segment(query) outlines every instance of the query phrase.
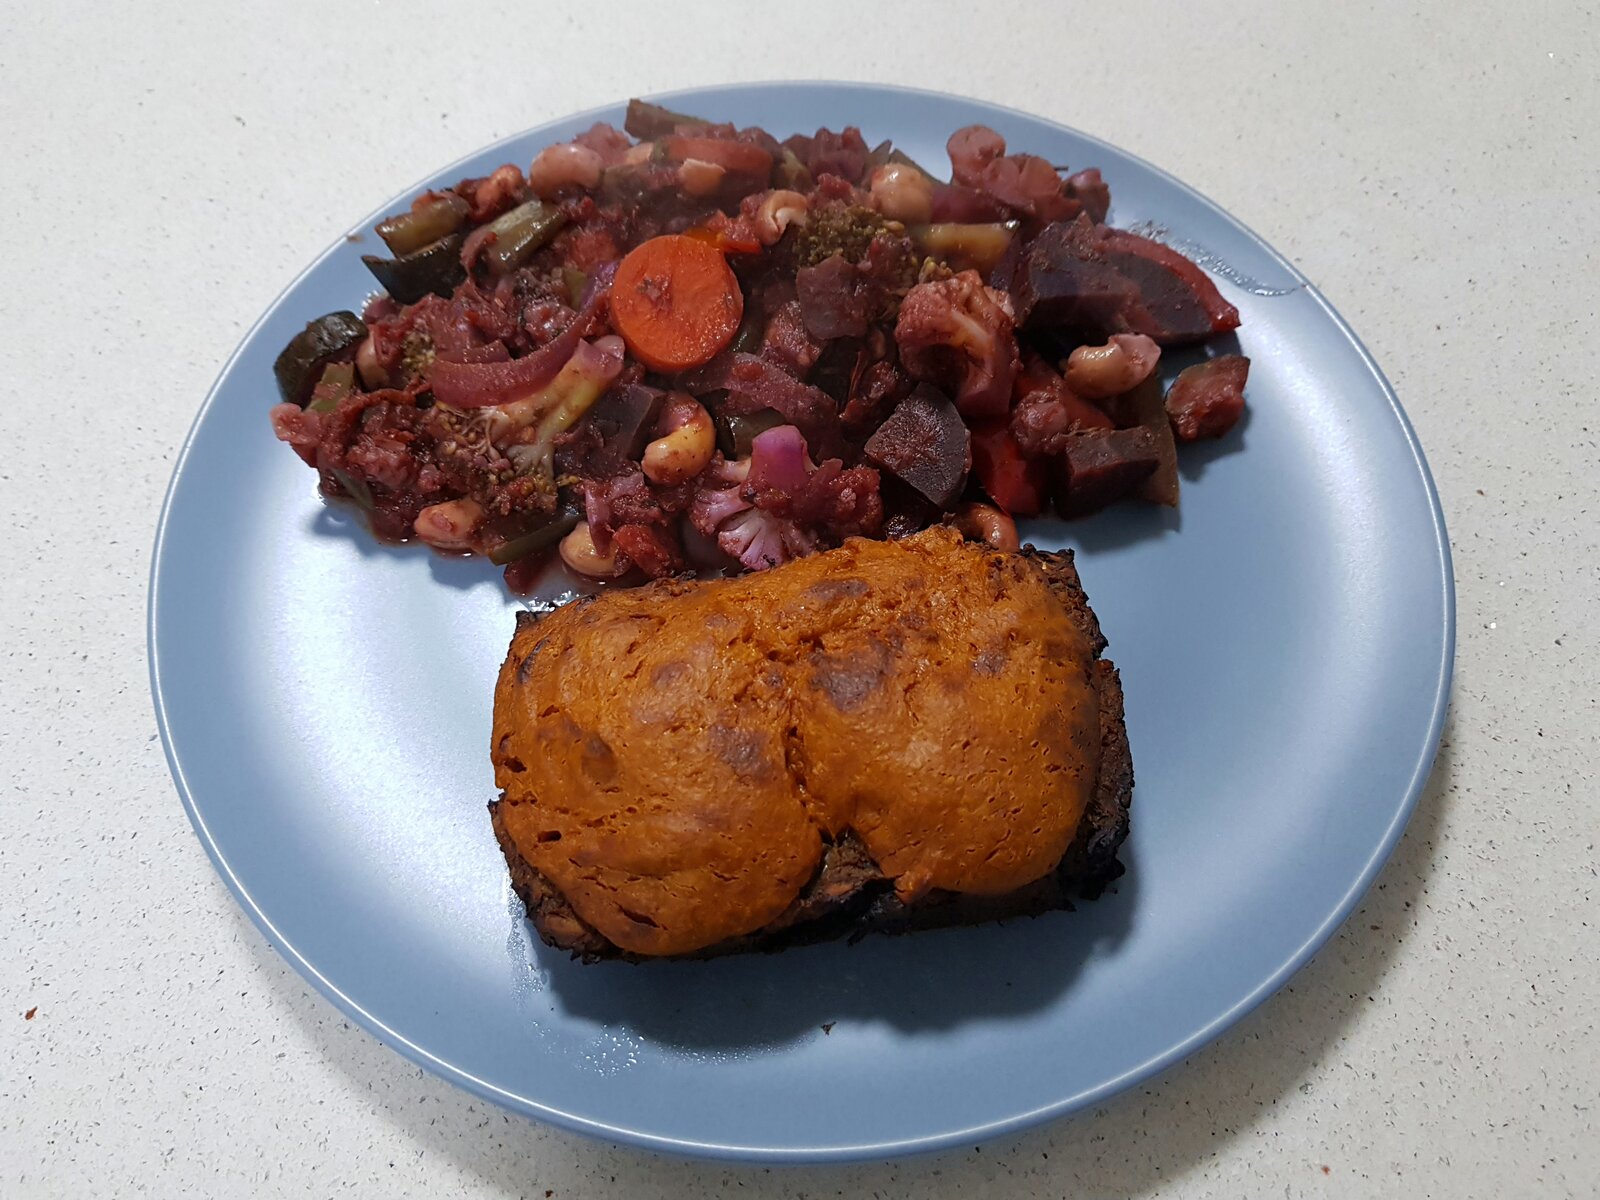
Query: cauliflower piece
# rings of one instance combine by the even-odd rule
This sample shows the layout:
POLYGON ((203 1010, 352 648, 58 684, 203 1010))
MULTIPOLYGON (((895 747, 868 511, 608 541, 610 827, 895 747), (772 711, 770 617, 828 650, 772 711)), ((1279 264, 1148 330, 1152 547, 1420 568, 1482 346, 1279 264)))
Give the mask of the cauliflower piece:
POLYGON ((947 279, 926 281, 909 290, 902 303, 895 331, 903 365, 913 377, 940 385, 953 394, 957 407, 965 418, 999 417, 1008 412, 1019 360, 1010 299, 1004 292, 985 286, 977 272, 968 269, 947 279))

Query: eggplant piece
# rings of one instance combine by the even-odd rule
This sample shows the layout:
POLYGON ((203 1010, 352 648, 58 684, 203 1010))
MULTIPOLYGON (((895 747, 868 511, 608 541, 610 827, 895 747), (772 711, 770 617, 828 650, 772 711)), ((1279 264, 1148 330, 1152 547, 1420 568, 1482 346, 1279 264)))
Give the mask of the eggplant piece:
POLYGON ((764 432, 788 423, 783 415, 769 408, 748 414, 720 414, 715 418, 718 446, 726 458, 732 461, 751 457, 753 440, 764 432))
POLYGON ((339 403, 353 393, 355 385, 355 366, 347 362, 334 362, 324 368, 318 381, 314 386, 306 410, 321 413, 332 413, 339 403))
POLYGON ((576 310, 582 306, 582 301, 587 289, 589 278, 587 273, 571 265, 565 265, 561 268, 563 285, 566 292, 569 306, 576 310))
POLYGON ((672 134, 681 126, 704 127, 710 123, 704 119, 679 113, 635 97, 628 102, 623 129, 638 140, 646 141, 672 134))
POLYGON ((740 325, 728 347, 731 352, 755 354, 759 352, 763 342, 767 316, 763 305, 747 304, 740 325))
POLYGON ((970 432, 954 404, 938 389, 924 383, 913 390, 864 444, 865 459, 904 481, 939 509, 948 510, 961 493, 971 466, 970 432))
POLYGON ((494 274, 505 275, 519 267, 536 251, 546 245, 567 222, 566 215, 557 207, 536 198, 514 208, 488 224, 495 237, 482 254, 494 274))
POLYGON ((601 478, 620 473, 626 464, 638 462, 653 430, 664 399, 664 393, 659 389, 640 384, 610 389, 590 411, 587 423, 599 437, 600 445, 589 454, 585 463, 586 471, 601 478))
POLYGON ((465 274, 460 262, 462 236, 456 232, 413 252, 393 259, 364 254, 361 259, 388 294, 401 305, 414 303, 431 293, 448 297, 465 274))
POLYGON ((313 320, 289 342, 274 362, 274 373, 282 400, 305 407, 326 366, 332 363, 351 361, 368 332, 365 324, 351 311, 337 311, 313 320))
POLYGON ((407 213, 389 217, 375 227, 375 231, 395 256, 402 256, 413 253, 461 229, 466 222, 471 207, 466 200, 454 193, 438 193, 419 199, 407 213))
POLYGON ((505 566, 550 548, 574 528, 582 518, 580 513, 569 509, 558 512, 549 518, 517 519, 491 521, 484 531, 483 542, 487 556, 496 565, 505 566))
POLYGON ((341 469, 335 468, 330 473, 347 495, 356 502, 359 507, 370 516, 376 507, 374 495, 366 481, 341 469))
POLYGON ((886 139, 868 151, 862 178, 870 180, 871 175, 878 167, 889 164, 906 166, 916 171, 932 182, 939 182, 932 174, 904 152, 894 147, 891 140, 886 139))
POLYGON ((1160 458, 1154 435, 1144 426, 1125 429, 1088 431, 1071 435, 1057 463, 1059 469, 1056 507, 1063 517, 1088 515, 1137 492, 1158 469, 1160 458))
POLYGON ((1141 499, 1175 508, 1179 501, 1179 477, 1174 434, 1164 401, 1159 376, 1154 373, 1139 385, 1125 393, 1102 401, 1101 406, 1121 429, 1138 428, 1149 431, 1157 458, 1156 468, 1140 485, 1138 494, 1141 499))
POLYGON ((780 155, 775 161, 771 177, 771 183, 774 188, 806 192, 811 191, 815 185, 812 173, 791 149, 780 146, 780 155))

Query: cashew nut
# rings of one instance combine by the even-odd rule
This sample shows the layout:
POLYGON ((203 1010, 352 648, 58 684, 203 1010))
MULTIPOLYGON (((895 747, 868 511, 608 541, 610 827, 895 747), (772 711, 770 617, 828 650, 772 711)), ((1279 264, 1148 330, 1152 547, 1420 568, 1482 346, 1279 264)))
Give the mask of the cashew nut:
POLYGON ((687 158, 678 166, 678 180, 687 194, 698 197, 710 196, 718 190, 726 173, 725 168, 718 164, 695 158, 687 158))
POLYGON ((578 524, 559 543, 559 553, 564 563, 573 571, 587 577, 601 579, 614 579, 625 573, 627 567, 621 564, 614 549, 610 554, 602 555, 596 548, 589 525, 586 521, 578 524))
POLYGON ((953 513, 950 522, 962 535, 970 540, 979 541, 996 551, 1013 552, 1020 548, 1020 541, 1013 519, 998 508, 977 502, 963 505, 953 513))
POLYGON ((420 511, 414 521, 414 530, 419 539, 436 549, 451 551, 469 551, 474 549, 475 536, 486 515, 485 509, 476 501, 469 498, 461 498, 428 506, 420 511))
POLYGON ((355 356, 355 366, 364 385, 370 389, 386 388, 389 383, 388 373, 377 359, 376 352, 372 337, 370 335, 361 342, 355 356))
POLYGON ((642 457, 641 466, 645 475, 651 482, 667 485, 679 483, 698 475, 709 463, 715 450, 715 429, 711 417, 700 403, 685 393, 674 393, 667 401, 657 427, 662 435, 647 446, 642 457))
POLYGON ((572 142, 546 147, 533 161, 528 172, 528 186, 540 198, 550 198, 563 188, 574 185, 587 189, 595 187, 599 181, 603 166, 601 156, 593 149, 572 142))
POLYGON ((762 244, 769 246, 775 244, 790 225, 802 226, 806 223, 808 211, 808 199, 800 192, 784 189, 770 191, 757 209, 754 218, 755 231, 762 244))
POLYGON ((1115 334, 1103 346, 1081 346, 1072 351, 1065 365, 1065 382, 1074 393, 1088 400, 1103 399, 1127 392, 1146 380, 1154 371, 1160 356, 1159 346, 1150 338, 1141 334, 1115 334))
POLYGON ((890 162, 878 167, 870 177, 869 194, 871 204, 886 217, 910 223, 925 223, 931 220, 933 194, 931 181, 920 170, 906 164, 890 162))

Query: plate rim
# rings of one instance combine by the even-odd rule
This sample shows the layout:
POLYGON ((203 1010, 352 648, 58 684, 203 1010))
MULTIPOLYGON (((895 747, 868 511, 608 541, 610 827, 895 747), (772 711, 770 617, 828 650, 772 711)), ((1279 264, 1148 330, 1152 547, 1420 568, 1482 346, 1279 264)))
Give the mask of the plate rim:
MULTIPOLYGON (((895 1141, 807 1146, 760 1146, 700 1141, 651 1133, 571 1113, 497 1086, 436 1055, 383 1022, 338 987, 286 938, 240 880, 212 835, 189 784, 170 726, 164 695, 158 630, 162 565, 173 501, 199 430, 246 347, 294 289, 344 245, 346 234, 339 234, 277 293, 243 335, 214 378, 177 452, 156 525, 147 587, 146 638, 148 673, 157 726, 170 773, 195 833, 235 900, 281 956, 334 1005, 368 1033, 415 1064, 484 1099, 571 1132, 685 1157, 768 1163, 836 1163, 869 1161, 944 1150, 1018 1132, 1099 1103, 1168 1069, 1221 1035, 1275 993, 1327 943, 1365 896, 1403 835, 1431 775, 1448 714, 1457 639, 1457 606, 1453 558, 1438 489, 1413 426, 1394 389, 1361 338, 1308 277, 1253 230, 1201 192, 1155 164, 1105 140, 1036 113, 953 92, 872 82, 766 79, 649 93, 648 100, 665 101, 756 89, 779 88, 938 98, 1046 125, 1131 160, 1194 199, 1249 238, 1307 292, 1353 349, 1388 403, 1424 486, 1438 555, 1442 610, 1442 637, 1430 721, 1400 804, 1370 857, 1322 922, 1270 973, 1235 1004, 1186 1037, 1121 1074, 1056 1101, 986 1123, 895 1141)), ((400 198, 475 158, 564 122, 603 119, 625 101, 558 115, 469 151, 397 193, 400 198)), ((392 206, 388 200, 348 229, 360 231, 392 206)))

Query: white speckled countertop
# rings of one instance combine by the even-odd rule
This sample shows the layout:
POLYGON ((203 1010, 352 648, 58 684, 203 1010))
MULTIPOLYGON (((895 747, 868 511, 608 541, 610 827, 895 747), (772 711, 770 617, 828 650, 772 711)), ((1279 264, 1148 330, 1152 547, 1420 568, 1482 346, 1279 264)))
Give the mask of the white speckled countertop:
POLYGON ((0 416, 9 450, 0 477, 10 556, 1 579, 0 732, 0 1196, 634 1197, 1488 1196, 1600 1195, 1600 896, 1597 892, 1600 555, 1593 358, 1600 301, 1600 19, 1592 5, 1124 5, 1087 9, 1019 0, 980 20, 972 3, 747 5, 542 5, 286 4, 28 4, 0 3, 0 173, 9 216, 0 261, 0 416), (348 1024, 270 949, 214 874, 178 803, 155 732, 145 667, 145 588, 154 523, 175 452, 207 387, 245 329, 297 271, 368 207, 471 148, 560 114, 631 95, 702 83, 788 76, 882 80, 950 90, 1020 107, 1095 133, 1167 168, 1232 211, 1295 261, 1349 318, 1393 380, 1427 449, 1447 514, 1458 573, 1460 636, 1453 710, 1433 780, 1399 849, 1357 915, 1289 987, 1190 1062, 1097 1110, 1013 1140, 904 1163, 804 1171, 693 1165, 593 1143, 513 1118, 420 1071, 348 1024))

